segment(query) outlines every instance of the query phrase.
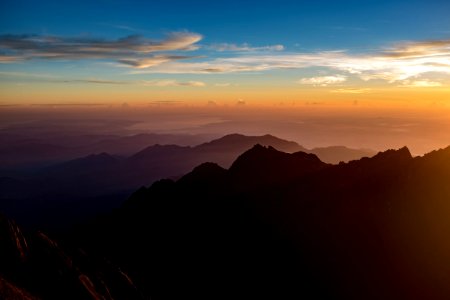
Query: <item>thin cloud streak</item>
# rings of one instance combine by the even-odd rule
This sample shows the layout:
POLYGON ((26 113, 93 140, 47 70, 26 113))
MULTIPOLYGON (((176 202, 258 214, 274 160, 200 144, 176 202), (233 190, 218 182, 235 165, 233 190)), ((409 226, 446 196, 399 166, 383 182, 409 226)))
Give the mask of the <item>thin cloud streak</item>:
POLYGON ((21 72, 1 71, 0 72, 0 76, 10 77, 29 78, 57 78, 57 76, 45 73, 37 73, 21 72))
POLYGON ((181 82, 176 80, 170 79, 153 80, 145 81, 147 80, 135 81, 119 81, 115 80, 95 79, 70 79, 66 80, 55 80, 50 82, 61 83, 81 83, 96 84, 119 85, 133 85, 153 87, 202 87, 206 86, 206 83, 199 81, 183 81, 181 82))
POLYGON ((391 49, 384 51, 384 55, 389 57, 398 58, 409 58, 440 55, 450 55, 450 39, 446 40, 434 40, 418 42, 414 42, 402 43, 397 45, 391 49))
POLYGON ((282 51, 284 50, 284 46, 280 44, 274 45, 263 46, 257 47, 253 47, 246 43, 240 45, 227 43, 221 43, 219 44, 214 44, 209 46, 208 48, 221 52, 230 51, 242 52, 251 51, 282 51))
POLYGON ((333 93, 354 94, 359 94, 368 93, 372 91, 371 89, 367 88, 340 88, 342 89, 337 89, 330 91, 333 93))
POLYGON ((0 63, 9 63, 18 62, 24 60, 24 58, 19 56, 5 55, 1 55, 0 53, 0 63))
POLYGON ((206 86, 206 83, 199 81, 187 81, 181 82, 176 80, 170 79, 145 80, 133 81, 126 81, 106 79, 94 78, 80 78, 82 79, 77 78, 57 79, 57 77, 52 75, 35 73, 15 72, 0 72, 0 76, 13 77, 24 79, 28 79, 31 81, 36 82, 63 83, 61 84, 74 83, 99 84, 104 85, 130 85, 162 87, 202 87, 206 86))
POLYGON ((141 59, 132 58, 120 59, 118 61, 119 63, 139 69, 142 69, 151 67, 162 64, 168 62, 178 60, 189 59, 196 58, 193 56, 187 56, 161 55, 157 55, 152 57, 141 59))
POLYGON ((75 79, 77 80, 67 81, 64 82, 74 82, 87 83, 98 84, 102 84, 119 85, 132 84, 132 82, 124 81, 109 80, 97 79, 75 79))
POLYGON ((318 86, 326 86, 335 84, 339 84, 345 82, 347 79, 347 77, 342 75, 336 75, 334 76, 324 76, 318 77, 304 78, 299 80, 298 83, 303 84, 318 86))
POLYGON ((438 87, 442 86, 442 83, 434 81, 426 80, 417 80, 413 81, 407 80, 403 82, 402 85, 398 85, 401 87, 438 87))
POLYGON ((167 87, 202 87, 206 86, 206 83, 199 81, 193 81, 181 82, 174 80, 154 80, 150 81, 141 81, 142 85, 148 86, 167 87))

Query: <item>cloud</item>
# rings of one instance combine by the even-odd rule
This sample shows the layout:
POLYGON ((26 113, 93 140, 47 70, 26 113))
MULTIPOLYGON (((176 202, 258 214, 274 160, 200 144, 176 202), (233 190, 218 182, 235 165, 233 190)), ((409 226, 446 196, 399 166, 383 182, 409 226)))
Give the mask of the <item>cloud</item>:
POLYGON ((236 105, 239 106, 245 106, 246 104, 245 100, 241 99, 238 99, 236 105))
POLYGON ((170 87, 178 87, 182 86, 189 87, 202 87, 206 86, 206 83, 199 81, 193 81, 181 82, 174 80, 153 80, 151 81, 142 81, 142 84, 146 86, 170 87))
POLYGON ((124 64, 134 67, 153 66, 167 61, 188 58, 187 56, 155 55, 149 57, 148 54, 160 52, 175 51, 189 51, 199 49, 196 43, 202 39, 201 34, 186 32, 175 32, 170 34, 164 39, 159 41, 153 40, 137 35, 133 35, 114 40, 101 39, 89 37, 67 37, 35 35, 0 35, 0 62, 13 62, 18 60, 41 59, 65 59, 69 60, 82 59, 115 59, 124 64))
POLYGON ((108 80, 98 79, 78 79, 74 80, 69 80, 64 82, 79 82, 84 83, 101 84, 106 84, 119 85, 130 84, 133 82, 125 81, 108 80))
POLYGON ((242 72, 260 72, 284 69, 299 69, 317 67, 322 67, 339 72, 343 72, 361 79, 365 81, 376 80, 386 81, 390 83, 396 83, 420 77, 425 79, 430 75, 448 78, 450 71, 449 65, 450 57, 450 41, 435 41, 433 42, 420 42, 395 45, 387 51, 383 49, 377 52, 362 54, 353 54, 343 50, 305 53, 262 54, 246 55, 241 54, 231 57, 219 58, 198 62, 181 62, 173 61, 147 69, 144 73, 193 74, 208 74, 242 72))
POLYGON ((17 62, 22 60, 24 59, 19 56, 5 55, 0 54, 0 63, 8 63, 17 62))
POLYGON ((242 51, 240 52, 247 51, 282 51, 284 50, 284 46, 279 44, 273 45, 264 46, 256 47, 251 47, 249 44, 245 43, 240 45, 227 43, 222 43, 218 44, 214 44, 208 47, 210 48, 217 51, 221 52, 226 51, 242 51))
POLYGON ((127 81, 106 79, 96 78, 59 78, 58 77, 42 73, 9 72, 0 72, 0 79, 2 76, 9 77, 15 77, 28 79, 34 81, 42 82, 59 83, 65 84, 66 83, 82 83, 91 84, 114 85, 127 85, 150 86, 163 87, 176 86, 183 87, 181 86, 192 87, 202 87, 206 86, 206 83, 199 81, 192 81, 180 82, 172 79, 154 80, 147 81, 143 80, 131 80, 127 81))
MULTIPOLYGON (((84 37, 68 37, 37 35, 0 35, 0 63, 11 63, 23 60, 37 59, 63 59, 67 60, 86 59, 114 60, 118 65, 134 69, 129 74, 212 74, 250 72, 258 73, 275 70, 314 68, 326 68, 347 78, 351 76, 366 81, 383 81, 393 84, 412 87, 436 85, 429 82, 443 82, 450 77, 450 40, 421 41, 397 43, 390 47, 367 53, 353 53, 343 50, 300 53, 279 52, 285 48, 281 45, 253 47, 248 44, 217 44, 209 46, 210 49, 232 52, 220 57, 206 57, 175 54, 171 51, 188 51, 198 49, 197 43, 203 38, 200 34, 188 32, 170 33, 164 40, 152 40, 141 36, 133 35, 113 40, 84 37), (195 57, 196 61, 185 61, 195 57)), ((344 83, 344 77, 333 78, 328 76, 301 79, 301 84, 324 85, 344 83)))
POLYGON ((172 61, 177 60, 188 59, 195 58, 192 56, 177 56, 161 55, 157 55, 155 56, 141 59, 131 58, 119 59, 118 62, 125 65, 140 69, 152 67, 163 63, 172 61))
POLYGON ((341 75, 336 75, 334 76, 326 76, 318 77, 304 78, 298 81, 298 83, 319 86, 325 86, 334 84, 338 84, 346 81, 348 77, 341 75))
POLYGON ((215 86, 218 87, 227 87, 231 85, 230 83, 216 83, 215 86))
POLYGON ((425 79, 426 80, 416 80, 412 81, 408 80, 404 81, 400 87, 438 87, 442 86, 442 83, 425 79))
POLYGON ((360 94, 367 93, 371 91, 371 89, 367 88, 343 88, 341 89, 336 89, 331 91, 331 92, 336 93, 356 94, 360 94))
POLYGON ((261 72, 279 69, 298 69, 317 66, 326 66, 332 68, 338 69, 334 64, 340 63, 346 54, 341 51, 324 52, 303 54, 261 55, 241 55, 233 57, 219 58, 207 61, 197 62, 176 62, 172 61, 160 66, 156 66, 145 70, 139 70, 133 71, 130 73, 160 73, 183 74, 206 74, 223 73, 246 72, 261 72))
POLYGON ((428 57, 431 56, 440 55, 444 54, 448 55, 450 52, 450 39, 446 40, 436 40, 416 42, 411 42, 401 43, 383 52, 386 57, 400 58, 428 57))
POLYGON ((82 107, 84 106, 88 107, 101 106, 107 106, 107 104, 103 103, 41 103, 37 104, 33 103, 35 104, 30 104, 30 106, 34 106, 51 107, 59 107, 78 106, 82 107))
POLYGON ((10 77, 29 78, 57 78, 57 76, 45 73, 38 73, 22 72, 2 71, 0 71, 0 76, 10 77))
POLYGON ((156 105, 157 106, 170 106, 180 104, 184 103, 182 102, 184 101, 172 100, 156 100, 149 103, 148 104, 152 106, 156 105))

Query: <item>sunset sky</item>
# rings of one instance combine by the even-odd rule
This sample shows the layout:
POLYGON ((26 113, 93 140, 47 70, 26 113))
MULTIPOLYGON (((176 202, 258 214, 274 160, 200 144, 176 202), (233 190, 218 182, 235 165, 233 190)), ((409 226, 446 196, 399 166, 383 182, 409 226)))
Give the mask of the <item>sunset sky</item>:
POLYGON ((1 104, 56 103, 105 103, 143 103, 155 101, 181 101, 189 103, 235 103, 239 101, 252 104, 292 103, 305 101, 350 102, 360 99, 383 105, 395 102, 426 103, 447 102, 450 84, 450 1, 182 1, 130 1, 112 0, 68 1, 38 1, 6 0, 1 2, 0 70, 1 104))
MULTIPOLYGON (((216 125, 205 123, 209 130, 227 122, 220 132, 274 133, 311 145, 343 144, 378 149, 408 145, 420 153, 450 144, 450 116, 450 4, 449 0, 409 1, 148 1, 97 0, 81 1, 39 1, 5 0, 0 2, 0 104, 4 120, 16 121, 7 110, 13 107, 46 107, 44 117, 50 116, 47 107, 77 106, 119 108, 126 107, 152 109, 156 106, 187 107, 209 107, 201 114, 216 125), (304 127, 306 115, 323 125, 312 127, 308 137, 298 134, 304 127), (272 123, 261 117, 251 119, 259 113, 248 108, 267 108, 263 115, 272 117, 272 123), (287 118, 296 125, 288 126, 291 133, 277 129, 287 118), (244 106, 248 109, 237 116, 227 110, 244 106), (346 132, 329 133, 330 128, 346 132)), ((178 130, 176 118, 181 114, 177 113, 167 114, 167 128, 178 130)), ((198 113, 192 113, 190 124, 198 124, 198 113)), ((185 125, 184 131, 202 131, 185 125)))

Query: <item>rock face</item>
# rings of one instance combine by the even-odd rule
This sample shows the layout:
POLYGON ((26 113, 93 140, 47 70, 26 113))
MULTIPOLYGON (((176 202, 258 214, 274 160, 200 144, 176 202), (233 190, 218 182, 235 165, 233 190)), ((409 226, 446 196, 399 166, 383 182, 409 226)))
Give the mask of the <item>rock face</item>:
POLYGON ((15 222, 0 215, 0 227, 1 237, 0 244, 1 254, 0 259, 1 263, 0 274, 0 295, 2 299, 122 299, 142 299, 131 279, 116 266, 103 259, 97 259, 93 256, 89 256, 83 250, 70 247, 71 251, 67 252, 56 242, 43 233, 39 232, 25 237, 15 222))
POLYGON ((145 299, 256 299, 449 299, 450 245, 448 238, 450 227, 450 148, 432 152, 422 157, 413 158, 407 148, 386 151, 369 158, 333 165, 321 162, 315 155, 302 152, 285 153, 270 147, 256 145, 238 157, 228 170, 213 163, 203 163, 177 181, 167 180, 156 181, 151 187, 138 189, 121 208, 80 227, 62 237, 58 243, 41 233, 24 237, 11 221, 3 222, 2 228, 8 232, 5 246, 14 264, 1 269, 1 274, 10 284, 35 296, 55 299, 71 289, 71 295, 64 299, 84 298, 145 299), (29 274, 38 274, 41 281, 38 287, 32 284, 29 274), (23 268, 32 268, 33 272, 23 272, 23 268))

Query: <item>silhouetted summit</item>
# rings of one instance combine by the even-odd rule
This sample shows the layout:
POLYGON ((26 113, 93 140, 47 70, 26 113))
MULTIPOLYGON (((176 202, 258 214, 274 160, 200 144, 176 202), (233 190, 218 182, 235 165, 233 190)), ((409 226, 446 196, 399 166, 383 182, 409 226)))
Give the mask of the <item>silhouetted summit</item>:
POLYGON ((191 184, 195 184, 199 182, 206 184, 219 181, 223 179, 226 174, 226 170, 215 163, 208 162, 200 165, 194 168, 193 171, 182 177, 178 182, 185 185, 191 184))
POLYGON ((270 146, 266 147, 257 144, 254 147, 240 155, 232 165, 229 170, 235 184, 246 189, 259 187, 264 189, 268 185, 278 184, 289 181, 314 171, 318 171, 328 165, 324 163, 315 155, 302 152, 298 152, 291 154, 279 151, 270 146))
MULTIPOLYGON (((256 144, 249 150, 240 155, 230 167, 230 171, 237 172, 242 168, 255 168, 274 167, 280 164, 287 163, 294 164, 291 168, 295 168, 295 164, 300 164, 304 166, 305 163, 316 164, 323 164, 316 155, 302 152, 298 152, 291 154, 280 151, 271 146, 266 147, 259 144, 256 144)), ((279 167, 287 170, 288 165, 284 165, 279 167)))
POLYGON ((247 136, 240 134, 230 134, 221 138, 214 140, 210 142, 199 145, 198 148, 205 149, 211 149, 216 148, 220 149, 225 148, 240 148, 242 152, 256 144, 260 144, 266 146, 272 146, 282 151, 287 152, 306 151, 306 149, 295 142, 284 140, 268 134, 261 136, 247 136))
POLYGON ((402 160, 402 161, 411 159, 413 158, 408 148, 406 146, 396 150, 391 149, 383 152, 380 152, 373 157, 374 160, 382 160, 386 161, 389 160, 398 161, 402 160))

